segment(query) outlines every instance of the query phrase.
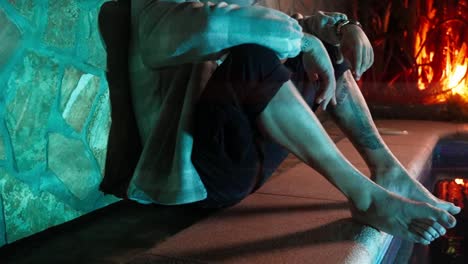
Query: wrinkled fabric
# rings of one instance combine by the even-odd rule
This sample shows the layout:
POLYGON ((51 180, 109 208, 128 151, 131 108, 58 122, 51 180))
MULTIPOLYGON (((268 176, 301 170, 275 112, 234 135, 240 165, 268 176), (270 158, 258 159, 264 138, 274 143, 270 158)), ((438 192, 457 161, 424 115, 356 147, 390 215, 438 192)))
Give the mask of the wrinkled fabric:
MULTIPOLYGON (((217 66, 216 61, 226 54, 228 48, 248 42, 255 37, 259 45, 277 41, 277 53, 279 57, 295 56, 300 52, 299 45, 292 46, 283 39, 258 38, 259 33, 245 34, 245 24, 257 23, 260 27, 252 27, 251 31, 283 30, 275 25, 276 16, 284 17, 288 15, 277 12, 271 17, 265 18, 266 22, 255 16, 265 8, 260 6, 246 8, 222 3, 215 5, 204 4, 196 1, 169 1, 141 0, 132 2, 132 41, 129 56, 132 100, 138 127, 142 139, 143 151, 134 174, 130 182, 127 194, 128 198, 144 203, 181 204, 203 200, 206 196, 206 191, 190 159, 193 145, 191 117, 194 109, 194 104, 198 99, 207 81, 217 66)), ((301 29, 295 20, 290 23, 301 29)), ((302 36, 298 35, 296 41, 300 42, 302 36)))
MULTIPOLYGON (((191 161, 193 143, 192 130, 192 118, 195 104, 219 62, 231 47, 246 43, 251 43, 273 47, 279 58, 294 57, 299 54, 301 35, 289 36, 293 41, 288 40, 284 37, 273 38, 263 33, 271 31, 289 34, 287 29, 279 27, 275 21, 288 15, 277 12, 269 16, 259 17, 264 7, 241 7, 224 3, 213 5, 195 1, 173 0, 169 1, 147 0, 132 1, 132 36, 129 59, 129 68, 133 108, 141 138, 143 150, 127 191, 127 197, 141 203, 176 204, 190 203, 206 199, 207 193, 198 173, 191 161), (244 26, 254 23, 258 26, 248 28, 244 26)), ((296 21, 291 21, 289 26, 301 28, 296 21)))
POLYGON ((198 204, 203 207, 225 207, 235 204, 250 194, 260 179, 263 166, 261 147, 258 141, 262 141, 263 137, 257 127, 256 120, 283 84, 291 78, 291 71, 283 65, 273 51, 262 46, 251 44, 244 44, 232 48, 229 55, 213 74, 197 104, 193 118, 195 122, 194 127, 194 141, 192 157, 192 162, 199 173, 208 193, 207 199, 198 204))

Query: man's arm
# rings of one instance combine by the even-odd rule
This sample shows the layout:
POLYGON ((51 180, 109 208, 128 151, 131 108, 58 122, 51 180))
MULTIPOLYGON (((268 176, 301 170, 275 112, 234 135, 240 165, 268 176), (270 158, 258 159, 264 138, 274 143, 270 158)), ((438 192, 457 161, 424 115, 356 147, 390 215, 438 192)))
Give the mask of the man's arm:
POLYGON ((346 14, 335 12, 327 12, 319 11, 314 14, 310 16, 307 16, 300 20, 300 23, 306 33, 312 34, 318 37, 322 41, 334 45, 340 45, 340 38, 336 33, 336 29, 335 25, 341 20, 346 20, 347 18, 346 14))
POLYGON ((137 39, 144 63, 149 67, 155 68, 213 59, 219 56, 222 52, 231 47, 247 43, 253 43, 267 47, 275 51, 280 58, 295 57, 300 51, 300 43, 303 35, 302 30, 297 22, 285 14, 275 10, 257 6, 240 7, 236 5, 229 5, 225 3, 213 4, 205 4, 198 2, 186 2, 180 3, 169 1, 156 1, 145 7, 134 22, 138 32, 134 35, 137 39))
POLYGON ((356 79, 359 80, 363 73, 371 67, 374 61, 374 55, 372 46, 369 40, 360 25, 356 24, 356 22, 350 22, 345 14, 334 12, 324 12, 320 11, 315 14, 304 18, 300 13, 293 15, 297 19, 303 28, 304 32, 312 34, 316 36, 322 41, 334 45, 339 46, 342 53, 340 60, 346 57, 349 61, 353 70, 353 74, 356 79), (344 26, 337 26, 342 20, 345 20, 344 26), (338 27, 340 27, 340 34, 338 34, 338 27))

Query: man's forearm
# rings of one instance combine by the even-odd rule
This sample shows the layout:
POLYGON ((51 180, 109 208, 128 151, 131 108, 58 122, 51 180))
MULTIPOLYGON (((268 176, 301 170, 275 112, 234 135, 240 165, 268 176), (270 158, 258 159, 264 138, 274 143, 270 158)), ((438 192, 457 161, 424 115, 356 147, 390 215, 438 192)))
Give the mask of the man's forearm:
POLYGON ((301 29, 297 22, 285 14, 275 10, 257 6, 242 7, 221 3, 214 5, 209 3, 205 4, 198 2, 187 2, 181 3, 169 1, 157 1, 153 4, 146 6, 139 14, 139 18, 135 19, 134 40, 137 44, 142 54, 142 59, 147 66, 152 68, 176 65, 214 59, 229 48, 243 44, 251 43, 260 45, 270 48, 284 58, 299 53, 300 40, 302 36, 301 29))

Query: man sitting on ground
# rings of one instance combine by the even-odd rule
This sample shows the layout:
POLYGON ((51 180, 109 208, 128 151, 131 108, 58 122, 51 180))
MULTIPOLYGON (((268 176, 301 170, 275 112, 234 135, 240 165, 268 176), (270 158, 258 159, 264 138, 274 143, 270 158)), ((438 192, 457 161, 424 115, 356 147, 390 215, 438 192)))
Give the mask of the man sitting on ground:
POLYGON ((399 237, 424 244, 428 244, 456 225, 455 217, 460 209, 452 204, 438 199, 411 177, 382 140, 374 124, 356 81, 373 64, 373 51, 368 39, 357 23, 349 20, 344 14, 319 12, 298 21, 279 11, 246 3, 231 4, 176 0, 132 0, 132 40, 130 52, 130 71, 132 86, 132 98, 139 129, 144 145, 144 150, 128 189, 128 198, 144 203, 175 204, 193 203, 205 207, 223 207, 235 204, 262 185, 289 152, 319 172, 349 199, 354 219, 399 237), (372 172, 370 180, 348 162, 328 136, 313 112, 318 106, 326 110, 343 130, 363 156, 372 172))

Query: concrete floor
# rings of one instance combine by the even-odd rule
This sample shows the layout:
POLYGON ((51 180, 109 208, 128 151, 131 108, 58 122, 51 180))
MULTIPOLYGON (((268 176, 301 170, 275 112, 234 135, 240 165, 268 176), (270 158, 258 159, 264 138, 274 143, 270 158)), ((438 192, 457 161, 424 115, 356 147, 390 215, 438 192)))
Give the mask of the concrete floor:
POLYGON ((188 207, 171 207, 151 205, 141 205, 128 201, 122 201, 79 218, 75 220, 47 230, 4 247, 0 249, 0 263, 115 263, 126 263, 136 255, 147 250, 159 242, 209 215, 210 211, 195 210, 188 207))
MULTIPOLYGON (((153 248, 170 237, 216 212, 212 210, 204 211, 187 207, 145 206, 126 201, 123 201, 70 222, 48 230, 6 246, 0 250, 0 263, 4 264, 41 263, 96 263, 109 264, 126 263, 130 264, 149 263, 198 263, 192 260, 186 262, 148 253, 153 248)), ((321 207, 317 205, 311 205, 311 209, 317 207, 317 213, 321 207)), ((335 205, 343 209, 347 206, 340 204, 335 205)), ((290 204, 282 206, 290 208, 290 204)))
MULTIPOLYGON (((144 252, 178 232, 215 212, 215 210, 203 210, 191 208, 187 206, 173 206, 141 205, 131 201, 122 201, 64 224, 49 229, 27 238, 18 241, 0 248, 0 263, 4 264, 37 263, 145 263, 145 257, 144 252)), ((323 115, 318 114, 324 126, 336 143, 344 136, 336 126, 323 115)), ((295 157, 290 155, 272 176, 272 179, 301 162, 295 157)), ((168 263, 168 260, 164 260, 160 263, 168 263)), ((155 261, 153 256, 151 263, 155 261)))
MULTIPOLYGON (((131 260, 139 255, 137 263, 141 263, 141 254, 183 229, 216 212, 216 210, 207 210, 195 209, 188 206, 173 206, 143 205, 130 201, 122 201, 64 224, 49 229, 27 238, 18 241, 0 248, 0 263, 4 264, 37 263, 136 263, 131 260)), ((290 156, 277 171, 273 177, 300 163, 294 156, 290 156)))
MULTIPOLYGON (((218 226, 219 237, 225 237, 227 231, 231 237, 244 239, 241 230, 236 234, 229 233, 223 226, 216 223, 221 217, 234 216, 234 220, 224 219, 223 221, 237 221, 236 213, 245 215, 242 219, 246 224, 258 223, 259 218, 263 221, 270 221, 269 230, 259 231, 259 236, 271 235, 278 231, 278 223, 284 230, 298 228, 303 219, 294 225, 274 222, 282 221, 283 211, 298 219, 309 217, 321 220, 310 230, 313 237, 327 237, 329 231, 340 230, 344 227, 355 228, 339 219, 347 216, 347 207, 343 199, 338 199, 340 194, 326 188, 315 188, 311 194, 310 190, 302 190, 299 186, 310 186, 311 179, 300 176, 293 182, 280 175, 294 174, 296 169, 303 170, 300 161, 291 155, 272 177, 273 184, 269 184, 242 205, 212 217, 207 217, 218 212, 211 210, 202 210, 184 206, 175 207, 152 205, 142 205, 127 201, 120 202, 77 219, 0 248, 0 263, 129 263, 133 264, 148 263, 200 263, 195 259, 202 259, 206 257, 198 257, 188 260, 166 257, 172 254, 158 254, 163 249, 173 249, 182 247, 185 251, 195 244, 187 240, 199 231, 194 224, 203 220, 202 226, 218 226), (252 208, 269 208, 267 213, 276 215, 273 222, 261 215, 246 215, 252 208), (185 229, 185 234, 174 239, 174 235, 185 229), (336 214, 329 217, 322 212, 336 214), (320 221, 332 221, 326 225, 320 221), (321 202, 316 197, 322 197, 321 202)), ((385 136, 385 140, 407 168, 414 168, 422 166, 420 161, 428 159, 421 156, 429 155, 438 137, 446 133, 460 130, 468 131, 468 127, 449 124, 415 123, 411 121, 386 123, 381 125, 409 128, 409 135, 404 137, 392 136, 385 136)), ((265 244, 255 244, 256 247, 276 248, 281 243, 288 248, 292 244, 301 242, 301 252, 312 252, 302 242, 306 240, 313 244, 321 252, 334 245, 340 245, 339 252, 344 252, 343 244, 329 242, 336 240, 310 240, 309 232, 305 237, 299 233, 293 236, 286 236, 284 243, 275 239, 265 244)), ((343 140, 343 135, 332 122, 324 118, 322 122, 334 141, 347 157, 352 159, 355 166, 364 169, 363 162, 347 140, 343 140)), ((280 247, 276 257, 282 257, 288 254, 293 258, 302 256, 280 247)), ((201 232, 205 239, 210 236, 209 243, 217 239, 217 234, 201 232)), ((316 187, 327 183, 319 176, 313 180, 316 187)), ((335 242, 342 241, 348 246, 351 240, 338 238, 335 242)), ((245 250, 256 250, 243 246, 239 252, 246 254, 245 250)), ((259 222, 260 226, 250 226, 257 230, 266 227, 259 222)))

